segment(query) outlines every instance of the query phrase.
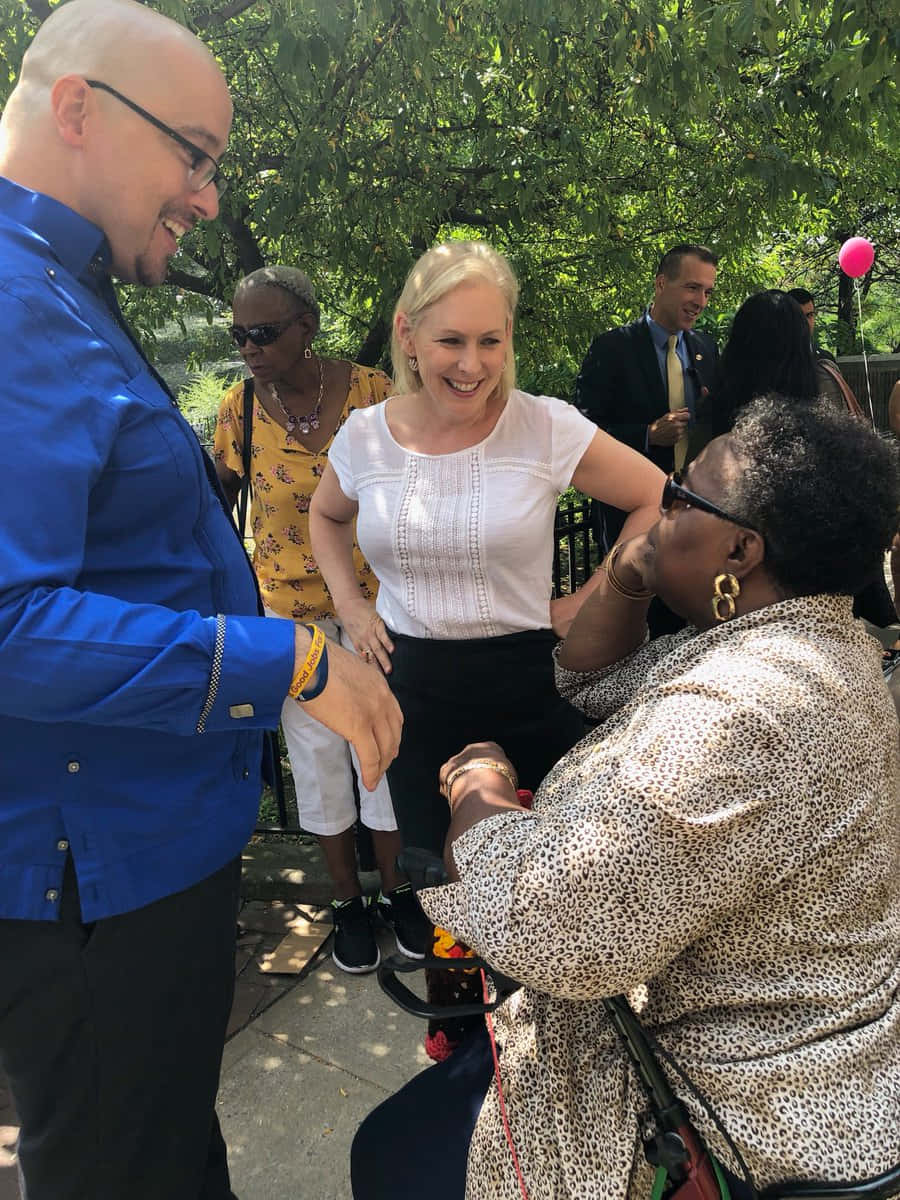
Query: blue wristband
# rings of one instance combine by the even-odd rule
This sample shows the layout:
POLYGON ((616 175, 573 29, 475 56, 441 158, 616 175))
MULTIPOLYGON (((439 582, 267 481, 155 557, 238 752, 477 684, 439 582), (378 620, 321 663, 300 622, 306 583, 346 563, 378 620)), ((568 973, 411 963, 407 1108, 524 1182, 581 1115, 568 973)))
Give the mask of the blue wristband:
POLYGON ((308 687, 301 692, 297 698, 301 703, 314 699, 320 695, 328 683, 328 652, 326 646, 323 650, 314 676, 308 687))

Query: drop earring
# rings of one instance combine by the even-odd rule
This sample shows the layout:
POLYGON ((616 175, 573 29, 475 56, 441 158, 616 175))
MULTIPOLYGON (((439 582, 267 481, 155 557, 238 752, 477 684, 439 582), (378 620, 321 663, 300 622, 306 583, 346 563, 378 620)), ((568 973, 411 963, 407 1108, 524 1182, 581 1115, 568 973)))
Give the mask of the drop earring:
POLYGON ((312 359, 312 352, 310 346, 307 346, 304 351, 304 359, 312 359))
POLYGON ((418 373, 418 362, 417 357, 411 355, 408 359, 408 365, 410 370, 414 373, 418 373))
POLYGON ((736 609, 735 600, 740 594, 741 588, 738 580, 732 573, 723 573, 716 576, 714 582, 714 591, 711 603, 713 615, 716 621, 724 622, 730 619, 735 615, 736 609), (724 611, 721 609, 724 604, 724 611))

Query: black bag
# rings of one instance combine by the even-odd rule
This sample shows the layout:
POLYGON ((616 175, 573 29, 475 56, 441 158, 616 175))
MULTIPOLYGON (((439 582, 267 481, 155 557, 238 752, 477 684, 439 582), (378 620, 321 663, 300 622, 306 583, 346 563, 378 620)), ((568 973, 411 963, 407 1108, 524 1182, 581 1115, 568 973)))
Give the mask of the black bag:
POLYGON ((238 528, 242 539, 246 539, 246 518, 252 491, 251 479, 250 475, 253 416, 254 385, 252 376, 244 381, 243 394, 243 432, 242 461, 243 473, 238 502, 238 528))

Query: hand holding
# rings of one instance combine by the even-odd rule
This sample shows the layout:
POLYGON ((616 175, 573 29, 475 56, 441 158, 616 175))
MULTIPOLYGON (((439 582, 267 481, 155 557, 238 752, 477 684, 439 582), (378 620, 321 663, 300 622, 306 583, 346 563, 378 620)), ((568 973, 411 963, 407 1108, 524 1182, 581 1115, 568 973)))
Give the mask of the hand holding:
POLYGON ((670 412, 666 412, 651 424, 648 428, 648 444, 662 446, 673 446, 685 435, 690 419, 690 411, 687 407, 670 412))
POLYGON ((493 783, 497 786, 502 776, 511 792, 515 793, 517 786, 517 773, 502 749, 494 742, 472 743, 445 762, 439 772, 439 782, 441 793, 451 802, 450 789, 456 802, 469 790, 485 783, 484 772, 489 772, 493 783), (476 767, 476 762, 486 765, 476 767), (471 769, 465 769, 471 764, 471 769))
MULTIPOLYGON (((381 672, 330 640, 327 647, 329 671, 327 684, 319 696, 302 704, 306 713, 350 742, 356 750, 359 760, 363 783, 370 791, 375 787, 398 752, 403 722, 402 713, 381 672)), ((308 631, 299 625, 296 634, 295 664, 302 664, 309 645, 308 631)))

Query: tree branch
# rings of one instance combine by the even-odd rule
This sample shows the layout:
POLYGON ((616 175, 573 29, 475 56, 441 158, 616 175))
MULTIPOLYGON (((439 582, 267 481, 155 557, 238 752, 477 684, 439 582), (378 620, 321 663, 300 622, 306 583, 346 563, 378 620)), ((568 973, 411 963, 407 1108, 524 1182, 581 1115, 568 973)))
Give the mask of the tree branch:
POLYGON ((256 0, 231 0, 220 9, 195 18, 192 23, 198 29, 202 29, 223 24, 252 7, 256 0))
POLYGON ((188 291, 215 299, 221 299, 215 280, 207 276, 199 276, 174 268, 170 268, 167 274, 165 282, 188 291))

